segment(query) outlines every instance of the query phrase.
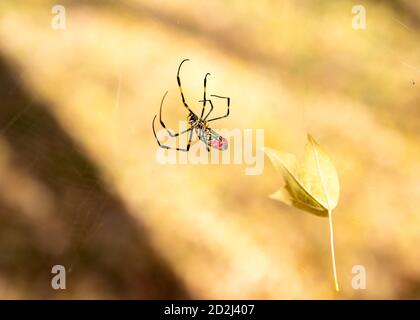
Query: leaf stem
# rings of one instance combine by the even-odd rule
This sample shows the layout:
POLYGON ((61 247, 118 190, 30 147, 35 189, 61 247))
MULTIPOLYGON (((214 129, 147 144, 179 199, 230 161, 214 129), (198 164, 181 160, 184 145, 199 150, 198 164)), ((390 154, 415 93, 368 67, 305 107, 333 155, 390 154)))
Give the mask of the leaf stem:
POLYGON ((337 292, 339 291, 339 287, 337 275, 335 259, 334 246, 333 226, 332 219, 332 211, 330 210, 328 210, 329 221, 330 235, 331 252, 333 268, 334 280, 335 284, 335 288, 337 292))

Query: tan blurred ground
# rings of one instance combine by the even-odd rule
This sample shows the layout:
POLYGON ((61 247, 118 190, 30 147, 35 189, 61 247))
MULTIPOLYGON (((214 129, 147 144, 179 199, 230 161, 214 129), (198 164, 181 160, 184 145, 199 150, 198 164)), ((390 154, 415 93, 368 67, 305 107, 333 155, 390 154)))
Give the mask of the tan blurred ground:
MULTIPOLYGON (((367 30, 358 32, 351 28, 351 1, 138 1, 62 1, 67 13, 67 30, 59 31, 50 29, 54 1, 5 1, 0 2, 0 111, 0 298, 270 298, 420 298, 419 233, 420 165, 420 7, 411 1, 367 2, 367 30), (334 217, 337 266, 342 292, 334 293, 330 261, 327 220, 285 206, 267 198, 282 182, 266 158, 264 174, 246 177, 243 165, 160 165, 155 160, 156 146, 150 127, 164 91, 170 90, 165 106, 165 119, 171 127, 186 116, 176 86, 176 70, 182 58, 192 59, 183 68, 183 85, 188 100, 198 111, 204 73, 210 72, 208 92, 232 97, 231 117, 213 123, 215 128, 264 128, 266 146, 297 153, 303 148, 307 131, 311 133, 330 155, 337 168, 341 184, 341 198, 334 217), (67 291, 59 292, 50 289, 51 267, 58 263, 70 268, 67 291), (352 265, 365 265, 367 273, 367 290, 352 290, 352 265)), ((221 102, 215 107, 223 114, 221 102)))

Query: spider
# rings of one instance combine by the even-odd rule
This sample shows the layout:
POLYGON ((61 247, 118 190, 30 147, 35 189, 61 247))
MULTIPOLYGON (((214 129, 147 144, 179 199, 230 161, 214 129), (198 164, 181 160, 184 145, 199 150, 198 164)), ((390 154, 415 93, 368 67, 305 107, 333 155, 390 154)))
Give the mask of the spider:
POLYGON ((181 67, 184 62, 190 59, 185 59, 179 64, 177 75, 177 80, 183 104, 188 111, 187 121, 189 125, 188 129, 173 134, 169 129, 167 129, 162 119, 162 106, 168 91, 164 94, 160 106, 159 120, 162 126, 168 133, 172 137, 176 137, 189 132, 188 142, 186 148, 175 148, 162 144, 157 137, 154 124, 157 115, 154 116, 152 124, 153 132, 159 147, 166 149, 174 149, 178 151, 189 152, 194 131, 201 142, 202 141, 206 146, 207 151, 210 152, 210 147, 219 150, 226 150, 228 147, 228 143, 226 139, 209 127, 208 123, 217 120, 228 117, 229 115, 230 98, 216 95, 211 95, 211 97, 226 99, 227 105, 227 111, 225 115, 213 118, 207 120, 214 108, 212 101, 206 98, 206 90, 207 78, 211 73, 206 73, 204 80, 204 95, 203 100, 198 101, 203 103, 200 118, 191 110, 186 101, 182 90, 180 76, 179 76, 181 67), (210 105, 210 109, 204 117, 204 115, 207 101, 210 105))

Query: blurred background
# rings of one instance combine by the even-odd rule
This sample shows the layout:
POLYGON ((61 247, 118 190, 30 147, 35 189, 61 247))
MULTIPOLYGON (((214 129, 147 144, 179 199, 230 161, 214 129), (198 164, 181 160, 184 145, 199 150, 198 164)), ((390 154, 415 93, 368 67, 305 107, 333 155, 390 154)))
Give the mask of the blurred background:
MULTIPOLYGON (((420 3, 408 0, 384 1, 238 1, 170 1, 150 0, 95 1, 1 0, 0 5, 0 298, 75 299, 107 298, 150 299, 239 299, 379 299, 420 298, 420 215, 418 207, 420 193, 420 3), (284 205, 267 197, 284 183, 266 157, 263 175, 245 176, 245 165, 160 165, 156 160, 157 146, 150 126, 165 90, 169 90, 163 113, 168 127, 177 130, 178 121, 187 119, 175 84, 177 67, 184 58, 192 59, 182 69, 183 88, 190 106, 199 113, 203 76, 209 71, 208 93, 231 96, 231 116, 213 123, 213 128, 265 129, 265 146, 295 153, 301 153, 309 131, 329 154, 340 176, 341 196, 334 214, 336 257, 341 292, 334 292, 327 220, 284 205), (51 267, 57 264, 67 267, 67 290, 51 289, 51 267), (366 268, 367 290, 352 289, 352 266, 361 264, 366 268), (366 30, 352 29, 352 6, 359 4, 366 8, 366 30), (66 30, 52 29, 52 7, 58 3, 66 9, 66 30)), ((214 113, 225 113, 224 102, 217 101, 214 113)))

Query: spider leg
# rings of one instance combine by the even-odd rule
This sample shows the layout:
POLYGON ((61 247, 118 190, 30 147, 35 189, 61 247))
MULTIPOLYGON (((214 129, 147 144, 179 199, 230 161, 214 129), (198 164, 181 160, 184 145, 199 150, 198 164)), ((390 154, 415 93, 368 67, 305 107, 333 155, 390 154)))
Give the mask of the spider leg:
MULTIPOLYGON (((184 148, 173 148, 169 146, 162 144, 157 137, 154 124, 156 118, 156 114, 155 116, 152 123, 152 127, 154 135, 155 138, 159 146, 160 147, 164 149, 174 149, 178 151, 183 151, 188 152, 190 148, 192 137, 193 131, 193 127, 188 128, 188 129, 178 133, 171 135, 171 137, 175 137, 187 132, 190 131, 190 133, 187 146, 184 150, 184 148)), ((168 132, 170 131, 166 129, 168 132)))
POLYGON ((186 61, 189 61, 189 59, 185 59, 180 63, 177 74, 177 79, 178 85, 180 92, 182 100, 182 101, 184 105, 187 109, 187 110, 195 115, 195 113, 191 110, 186 102, 184 95, 182 90, 180 77, 179 75, 182 64, 186 61))
MULTIPOLYGON (((173 133, 168 129, 167 129, 165 124, 164 123, 162 119, 162 108, 164 100, 168 92, 167 90, 163 97, 161 102, 160 107, 159 119, 160 123, 165 130, 166 128, 166 130, 171 137, 176 137, 191 130, 191 128, 185 130, 177 133, 173 133)), ((155 118, 153 121, 154 122, 155 118)), ((155 117, 156 119, 156 116, 155 117)))
POLYGON ((198 101, 201 102, 203 102, 203 105, 200 117, 200 119, 202 119, 205 109, 207 99, 206 101, 206 90, 207 80, 207 76, 211 74, 210 73, 206 73, 204 80, 204 95, 203 100, 198 101))
MULTIPOLYGON (((216 95, 212 95, 210 96, 224 99, 227 99, 227 113, 223 116, 218 117, 208 120, 207 122, 213 121, 224 118, 228 117, 230 112, 229 108, 230 106, 230 97, 225 97, 216 95)), ((207 115, 205 119, 206 119, 208 115, 207 115)))
MULTIPOLYGON (((201 119, 205 121, 212 111, 213 111, 214 107, 211 100, 209 99, 205 100, 210 103, 210 109, 206 116, 205 115, 204 119, 201 119)), ((199 102, 203 102, 203 100, 199 100, 199 102)))
POLYGON ((176 148, 177 151, 181 151, 188 152, 190 148, 191 144, 191 142, 193 134, 193 130, 191 130, 190 133, 188 141, 187 146, 185 149, 181 148, 176 148))

